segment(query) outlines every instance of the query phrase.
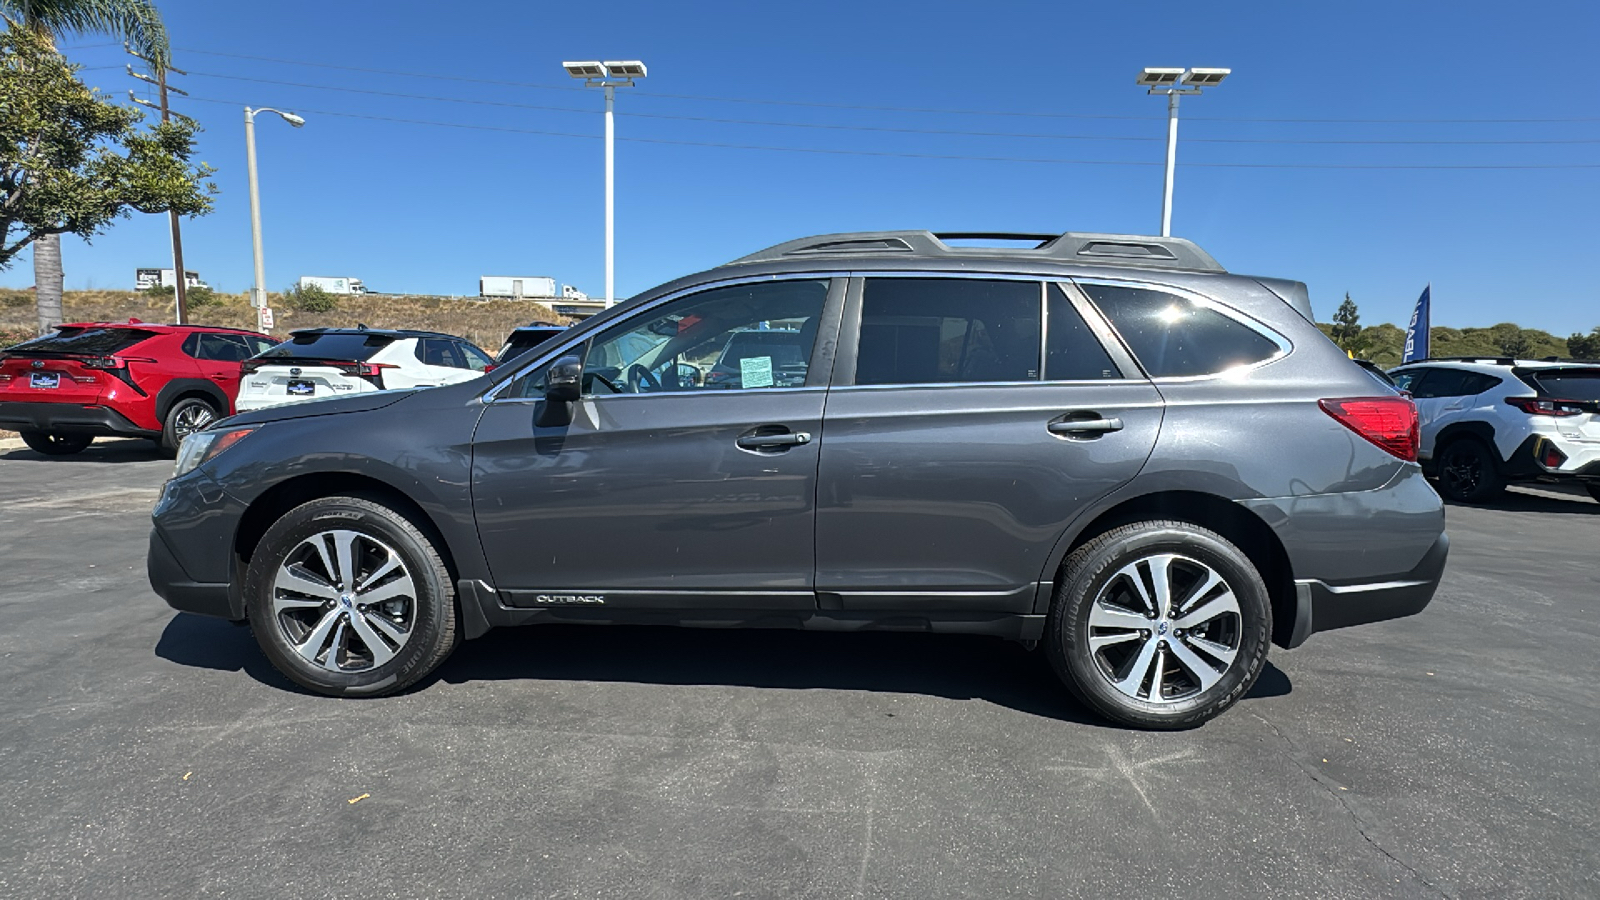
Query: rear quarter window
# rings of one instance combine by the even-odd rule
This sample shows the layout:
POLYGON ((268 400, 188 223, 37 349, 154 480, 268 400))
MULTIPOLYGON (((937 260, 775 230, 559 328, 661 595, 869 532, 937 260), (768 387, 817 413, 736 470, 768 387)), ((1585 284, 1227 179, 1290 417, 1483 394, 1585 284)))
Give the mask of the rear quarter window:
POLYGON ((1241 322, 1185 296, 1143 287, 1084 284, 1083 289, 1107 318, 1144 369, 1152 378, 1208 376, 1271 359, 1281 352, 1277 343, 1241 322))

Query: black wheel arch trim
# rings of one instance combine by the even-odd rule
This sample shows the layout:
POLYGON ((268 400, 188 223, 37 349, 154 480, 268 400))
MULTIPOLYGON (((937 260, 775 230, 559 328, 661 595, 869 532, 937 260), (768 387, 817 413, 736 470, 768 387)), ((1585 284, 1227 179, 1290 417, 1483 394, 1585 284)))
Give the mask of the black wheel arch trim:
POLYGON ((1434 438, 1433 449, 1428 461, 1430 470, 1436 467, 1440 450, 1456 440, 1466 437, 1474 438, 1487 445, 1498 469, 1505 469, 1505 461, 1501 459, 1496 442, 1496 431, 1491 423, 1481 421, 1456 422, 1441 430, 1434 438))
POLYGON ((232 409, 232 402, 215 382, 205 379, 182 378, 169 381, 157 394, 156 415, 158 421, 164 422, 172 406, 179 400, 187 396, 202 396, 216 408, 219 418, 228 416, 232 409))

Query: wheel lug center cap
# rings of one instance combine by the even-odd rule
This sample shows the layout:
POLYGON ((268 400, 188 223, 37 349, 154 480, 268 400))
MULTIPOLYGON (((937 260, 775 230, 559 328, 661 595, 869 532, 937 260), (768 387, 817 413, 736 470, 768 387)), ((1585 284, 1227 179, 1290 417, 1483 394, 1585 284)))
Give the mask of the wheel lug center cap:
POLYGON ((349 594, 340 594, 338 600, 341 607, 347 610, 352 608, 354 601, 353 595, 349 594))
POLYGON ((1157 636, 1165 636, 1168 634, 1170 626, 1166 619, 1159 622, 1156 630, 1157 636))

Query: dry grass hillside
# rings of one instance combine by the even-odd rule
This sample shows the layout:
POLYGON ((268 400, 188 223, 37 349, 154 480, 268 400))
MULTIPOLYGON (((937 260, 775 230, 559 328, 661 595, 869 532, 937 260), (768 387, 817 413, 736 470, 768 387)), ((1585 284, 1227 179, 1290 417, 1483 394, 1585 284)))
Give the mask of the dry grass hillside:
MULTIPOLYGON (((362 323, 375 328, 410 328, 436 331, 465 337, 491 354, 497 353, 507 334, 516 327, 534 321, 566 321, 549 310, 530 301, 456 299, 432 297, 338 296, 336 309, 328 312, 300 312, 287 306, 281 294, 268 294, 276 320, 274 334, 281 337, 293 329, 324 326, 347 327, 362 323)), ((64 302, 66 321, 124 321, 131 317, 152 322, 171 322, 174 317, 172 299, 122 291, 85 291, 65 293, 64 302)), ((26 291, 0 291, 0 347, 34 336, 36 317, 33 293, 26 291)), ((191 308, 189 317, 193 323, 254 329, 256 317, 246 294, 217 294, 215 304, 191 308)))

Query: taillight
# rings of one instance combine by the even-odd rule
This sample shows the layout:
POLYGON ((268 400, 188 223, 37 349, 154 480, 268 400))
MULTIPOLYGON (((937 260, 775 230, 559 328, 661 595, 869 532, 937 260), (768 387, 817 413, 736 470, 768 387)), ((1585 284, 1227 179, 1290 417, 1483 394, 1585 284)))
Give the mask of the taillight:
POLYGON ((80 364, 85 368, 100 370, 108 370, 127 367, 123 360, 113 357, 90 357, 80 360, 80 364))
POLYGON ((399 366, 392 364, 362 362, 358 363, 340 364, 336 367, 345 374, 362 378, 380 390, 384 389, 381 370, 399 368, 399 366))
POLYGON ((1505 402, 1530 415, 1538 415, 1556 417, 1566 417, 1579 415, 1586 411, 1582 402, 1539 397, 1508 397, 1505 402))
POLYGON ((1415 405, 1409 398, 1394 396, 1389 397, 1326 399, 1319 401, 1321 408, 1342 424, 1370 442, 1400 459, 1412 462, 1417 461, 1420 438, 1419 421, 1415 405))

